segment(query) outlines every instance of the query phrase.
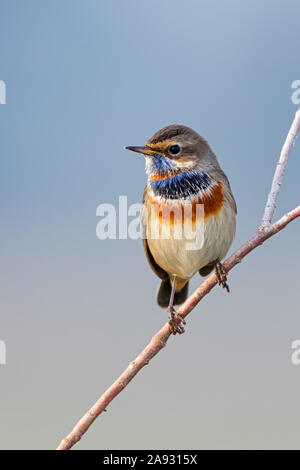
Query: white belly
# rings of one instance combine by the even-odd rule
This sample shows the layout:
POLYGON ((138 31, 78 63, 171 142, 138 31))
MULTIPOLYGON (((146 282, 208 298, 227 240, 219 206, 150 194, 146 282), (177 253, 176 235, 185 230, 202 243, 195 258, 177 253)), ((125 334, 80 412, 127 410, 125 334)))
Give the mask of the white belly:
POLYGON ((217 259, 223 259, 228 251, 234 237, 236 224, 235 219, 235 212, 229 205, 225 203, 222 209, 216 216, 212 215, 206 218, 203 224, 199 224, 199 232, 197 237, 198 241, 198 245, 196 249, 190 244, 196 241, 186 237, 183 231, 182 238, 176 239, 171 229, 170 234, 170 238, 166 239, 162 238, 148 238, 148 242, 149 248, 156 262, 160 266, 170 275, 176 275, 183 279, 190 279, 198 270, 217 259))

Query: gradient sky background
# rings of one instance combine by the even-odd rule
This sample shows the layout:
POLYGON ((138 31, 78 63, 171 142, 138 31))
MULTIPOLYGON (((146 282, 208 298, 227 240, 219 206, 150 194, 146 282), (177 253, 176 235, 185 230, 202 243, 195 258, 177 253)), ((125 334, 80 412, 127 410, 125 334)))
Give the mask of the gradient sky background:
MULTIPOLYGON (((158 129, 175 121, 192 127, 208 140, 231 182, 238 206, 237 234, 231 251, 245 241, 255 230, 260 221, 278 156, 297 107, 291 102, 292 82, 300 78, 299 61, 300 42, 299 29, 300 5, 298 1, 223 1, 135 0, 119 1, 71 0, 33 1, 0 0, 0 79, 7 83, 7 105, 0 105, 1 293, 0 339, 7 343, 7 365, 0 367, 0 448, 27 449, 54 448, 95 400, 110 385, 164 323, 168 314, 156 307, 155 298, 158 281, 148 267, 140 240, 101 241, 96 238, 96 208, 101 202, 117 203, 119 195, 127 195, 129 203, 140 202, 145 182, 144 159, 123 150, 123 145, 141 145, 158 129)), ((295 222, 258 249, 230 274, 231 295, 217 288, 189 316, 186 335, 171 338, 166 349, 146 367, 89 430, 76 449, 124 449, 299 448, 299 412, 300 366, 291 365, 292 341, 300 338, 299 289, 299 220, 295 222)), ((277 217, 299 204, 300 144, 298 140, 290 158, 280 198, 277 217)), ((195 288, 202 281, 196 276, 191 285, 195 288)))

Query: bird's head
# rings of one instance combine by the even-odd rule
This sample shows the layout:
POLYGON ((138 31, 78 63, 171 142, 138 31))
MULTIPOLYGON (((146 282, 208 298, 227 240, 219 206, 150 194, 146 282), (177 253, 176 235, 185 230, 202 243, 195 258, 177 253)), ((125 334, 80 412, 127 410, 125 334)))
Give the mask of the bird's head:
POLYGON ((157 132, 147 141, 145 146, 128 146, 124 148, 144 155, 146 159, 146 169, 147 173, 150 178, 156 178, 170 176, 189 171, 196 171, 201 166, 201 162, 212 154, 214 155, 206 141, 196 132, 190 128, 179 124, 174 124, 163 128, 157 132))

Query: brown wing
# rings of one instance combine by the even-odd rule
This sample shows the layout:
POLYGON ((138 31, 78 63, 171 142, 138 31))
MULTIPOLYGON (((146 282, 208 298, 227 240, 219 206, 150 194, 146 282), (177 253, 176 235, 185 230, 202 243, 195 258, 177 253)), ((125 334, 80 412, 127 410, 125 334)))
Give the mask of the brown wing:
MULTIPOLYGON (((159 266, 154 259, 149 248, 146 236, 146 226, 142 216, 141 220, 142 228, 143 240, 142 240, 145 253, 147 259, 150 266, 153 271, 160 279, 164 280, 169 278, 169 277, 166 271, 159 266)), ((143 195, 143 204, 145 204, 145 199, 147 190, 147 186, 146 185, 143 195)))
POLYGON ((161 268, 155 261, 150 251, 147 241, 147 239, 143 239, 143 244, 147 260, 148 260, 150 266, 153 271, 160 279, 165 280, 169 277, 166 271, 161 268))

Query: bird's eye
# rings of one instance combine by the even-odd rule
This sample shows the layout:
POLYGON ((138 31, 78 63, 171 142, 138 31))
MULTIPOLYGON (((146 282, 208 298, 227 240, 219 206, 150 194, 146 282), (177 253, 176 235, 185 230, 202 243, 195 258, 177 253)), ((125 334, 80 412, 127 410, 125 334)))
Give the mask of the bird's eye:
POLYGON ((173 155, 175 155, 179 153, 180 151, 180 146, 178 145, 173 145, 169 148, 169 152, 173 155))

